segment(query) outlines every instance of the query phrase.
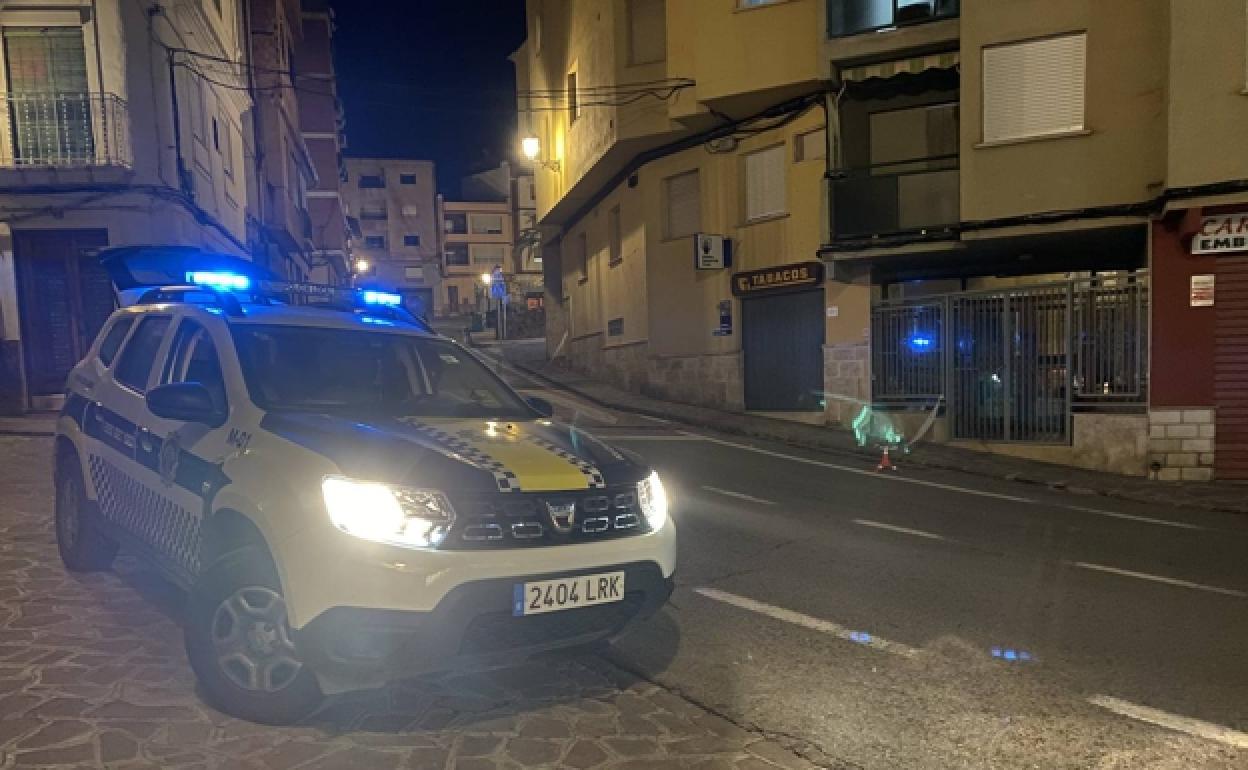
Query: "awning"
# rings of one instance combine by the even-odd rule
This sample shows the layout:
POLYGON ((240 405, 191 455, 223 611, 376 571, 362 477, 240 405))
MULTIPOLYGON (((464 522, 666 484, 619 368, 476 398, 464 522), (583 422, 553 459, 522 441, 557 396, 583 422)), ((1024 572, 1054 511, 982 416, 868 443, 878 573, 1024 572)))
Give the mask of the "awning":
POLYGON ((952 69, 958 66, 960 59, 958 51, 937 53, 903 59, 845 68, 840 71, 841 80, 846 83, 861 82, 874 78, 886 79, 901 74, 917 75, 929 70, 944 69, 952 69))

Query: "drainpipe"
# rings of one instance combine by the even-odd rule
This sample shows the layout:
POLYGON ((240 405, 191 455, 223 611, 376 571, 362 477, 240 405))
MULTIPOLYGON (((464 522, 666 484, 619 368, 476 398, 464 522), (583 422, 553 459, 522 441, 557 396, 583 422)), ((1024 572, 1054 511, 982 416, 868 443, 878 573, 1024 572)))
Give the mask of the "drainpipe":
POLYGON ((179 189, 193 201, 195 195, 188 182, 187 171, 184 163, 180 122, 180 111, 176 81, 176 68, 174 60, 174 53, 171 49, 166 55, 169 73, 175 156, 179 189))
MULTIPOLYGON (((99 89, 100 101, 100 114, 101 130, 103 135, 106 161, 111 160, 110 145, 109 119, 102 63, 101 41, 99 27, 99 14, 97 0, 91 0, 92 23, 97 74, 97 85, 99 89)), ((90 102, 90 95, 88 94, 88 102, 90 102)))

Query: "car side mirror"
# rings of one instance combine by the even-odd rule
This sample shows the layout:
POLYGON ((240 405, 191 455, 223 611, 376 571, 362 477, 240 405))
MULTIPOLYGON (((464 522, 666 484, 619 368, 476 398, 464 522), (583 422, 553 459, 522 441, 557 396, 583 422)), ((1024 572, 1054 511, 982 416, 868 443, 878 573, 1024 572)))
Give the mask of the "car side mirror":
POLYGON ((528 405, 542 416, 548 418, 553 417, 554 413, 554 406, 548 401, 539 397, 529 397, 525 399, 528 405))
POLYGON ((163 384, 146 393, 146 402, 150 411, 158 417, 179 421, 204 424, 214 428, 223 424, 225 415, 218 409, 208 389, 198 382, 163 384))

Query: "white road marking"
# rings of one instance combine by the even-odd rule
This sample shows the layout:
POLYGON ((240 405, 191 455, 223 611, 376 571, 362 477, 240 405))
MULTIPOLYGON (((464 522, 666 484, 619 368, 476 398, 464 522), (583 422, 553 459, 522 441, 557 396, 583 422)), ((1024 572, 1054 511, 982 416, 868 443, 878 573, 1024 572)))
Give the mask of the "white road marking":
POLYGON ((696 436, 705 441, 746 451, 801 463, 864 476, 872 478, 952 491, 983 497, 1021 503, 1035 503, 1036 501, 1026 498, 912 478, 891 474, 885 475, 872 470, 840 465, 787 454, 690 432, 684 432, 691 436, 696 436))
POLYGON ((634 415, 640 418, 658 423, 665 424, 671 424, 671 421, 666 419, 655 417, 648 415, 638 413, 634 413, 634 415))
POLYGON ((770 506, 776 504, 775 502, 741 493, 710 486, 703 486, 701 488, 706 491, 758 504, 770 506))
POLYGON ((1177 528, 1204 531, 1205 527, 1187 523, 1128 514, 1080 506, 1062 505, 1065 509, 1102 516, 1177 528))
POLYGON ((1179 579, 1128 570, 1086 562, 1067 562, 1067 564, 1083 569, 1136 578, 1164 584, 1224 595, 1242 598, 1248 597, 1248 593, 1239 590, 1207 585, 1179 579))
POLYGON ((1180 716, 1106 695, 1096 695, 1087 699, 1089 703, 1117 714, 1200 738, 1220 743, 1240 749, 1248 749, 1248 734, 1220 725, 1193 718, 1180 716))
POLYGON ((833 636, 840 639, 911 659, 917 656, 921 650, 906 645, 877 637, 864 632, 853 630, 831 621, 821 619, 738 595, 708 587, 700 587, 694 590, 702 596, 777 620, 833 636))
POLYGON ((642 434, 632 435, 615 435, 603 434, 604 440, 615 441, 635 441, 639 442, 648 441, 691 442, 702 441, 699 437, 682 434, 672 435, 662 434, 646 435, 642 434))
POLYGON ((946 541, 949 539, 944 536, 920 530, 868 520, 854 519, 853 523, 868 527, 900 533, 938 541, 946 541))

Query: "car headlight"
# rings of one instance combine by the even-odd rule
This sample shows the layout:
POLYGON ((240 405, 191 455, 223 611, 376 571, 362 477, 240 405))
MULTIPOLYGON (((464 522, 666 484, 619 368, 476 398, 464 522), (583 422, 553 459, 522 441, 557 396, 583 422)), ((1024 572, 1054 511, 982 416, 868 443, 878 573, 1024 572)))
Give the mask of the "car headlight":
POLYGON ((331 522, 340 530, 360 538, 402 546, 422 548, 436 547, 444 540, 456 516, 450 502, 443 493, 435 490, 407 488, 337 477, 328 477, 323 480, 322 491, 331 522))
POLYGON ((657 531, 663 528, 668 518, 668 500, 666 492, 657 472, 652 472, 650 476, 638 484, 638 501, 641 509, 651 529, 657 531))

